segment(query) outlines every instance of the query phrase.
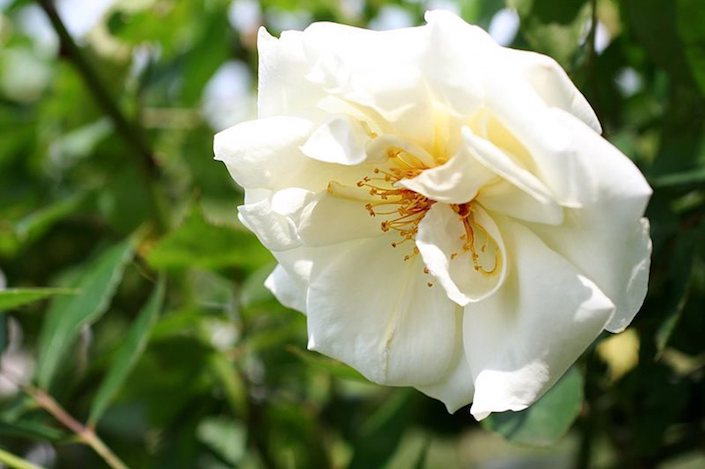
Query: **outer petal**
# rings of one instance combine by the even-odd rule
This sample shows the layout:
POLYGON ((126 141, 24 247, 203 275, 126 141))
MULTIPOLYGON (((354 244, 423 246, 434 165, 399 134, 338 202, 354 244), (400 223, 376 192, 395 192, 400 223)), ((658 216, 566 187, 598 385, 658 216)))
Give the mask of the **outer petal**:
POLYGON ((427 29, 423 27, 383 31, 372 31, 330 23, 314 23, 304 31, 303 39, 306 56, 311 68, 307 78, 327 93, 354 104, 379 120, 388 123, 393 123, 396 130, 400 135, 424 144, 432 141, 432 99, 422 75, 421 58, 428 48, 427 29))
POLYGON ((294 221, 289 217, 279 214, 272 209, 271 201, 268 197, 253 203, 248 203, 238 207, 238 217, 243 224, 255 233, 264 246, 271 250, 277 251, 291 249, 301 244, 294 221))
POLYGON ((280 303, 289 308, 297 310, 305 314, 306 312, 306 299, 307 285, 295 276, 290 275, 282 265, 277 265, 270 275, 266 279, 264 284, 266 288, 270 290, 280 303))
POLYGON ((419 387, 419 390, 432 397, 441 400, 446 405, 448 412, 452 413, 471 402, 473 398, 474 390, 473 378, 469 363, 465 355, 463 350, 460 350, 456 357, 454 366, 444 379, 436 383, 419 387))
POLYGON ((335 245, 336 255, 314 258, 307 304, 308 317, 309 347, 351 365, 372 381, 383 384, 420 386, 437 382, 447 375, 461 346, 458 333, 459 321, 455 306, 438 286, 426 286, 431 277, 423 273, 423 264, 417 255, 408 261, 403 260, 404 252, 390 246, 392 235, 335 245))
POLYGON ((263 27, 259 29, 258 40, 259 67, 258 74, 258 113, 260 118, 281 115, 303 116, 316 121, 322 120, 326 116, 316 108, 316 103, 325 97, 324 90, 305 78, 311 66, 306 57, 303 46, 303 33, 296 31, 284 31, 279 39, 272 37, 263 27))
POLYGON ((557 227, 536 227, 536 231, 544 241, 574 264, 602 290, 615 304, 618 309, 606 329, 616 332, 623 330, 631 321, 643 302, 647 288, 651 249, 647 222, 641 218, 651 192, 650 188, 641 174, 628 158, 570 114, 555 109, 554 116, 572 137, 572 152, 567 157, 575 160, 574 165, 580 167, 584 178, 580 191, 582 195, 581 207, 572 209, 564 224, 557 227))
POLYGON ((296 179, 305 179, 301 177, 306 170, 311 170, 311 162, 300 152, 299 147, 306 141, 313 129, 313 125, 307 120, 289 117, 275 117, 244 122, 216 134, 214 141, 214 151, 216 159, 224 162, 234 180, 244 188, 267 188, 272 189, 292 186, 296 179))
POLYGON ((519 76, 526 78, 548 106, 560 108, 572 114, 581 120, 596 132, 601 134, 601 126, 594 111, 585 98, 572 82, 561 66, 553 58, 534 52, 503 48, 502 52, 507 56, 506 61, 518 69, 519 76))
POLYGON ((463 147, 445 164, 424 171, 415 178, 402 180, 398 183, 435 201, 451 204, 465 203, 471 201, 482 187, 497 178, 497 174, 487 169, 473 158, 467 148, 463 147))
POLYGON ((614 310, 614 306, 595 284, 585 277, 568 261, 552 250, 528 229, 515 222, 504 221, 501 225, 507 247, 513 258, 513 270, 500 291, 485 300, 466 307, 464 318, 464 334, 466 354, 475 378, 475 394, 471 412, 479 420, 494 412, 522 410, 539 398, 567 369, 597 336, 614 310))
POLYGON ((504 280, 507 270, 507 255, 501 234, 491 217, 479 206, 473 206, 474 216, 473 229, 479 238, 481 228, 492 240, 481 240, 490 248, 481 254, 480 262, 488 271, 494 267, 495 270, 491 273, 476 271, 469 253, 464 252, 463 247, 465 231, 459 216, 447 205, 438 203, 433 205, 419 224, 416 240, 416 244, 427 268, 445 290, 449 298, 459 305, 464 306, 471 302, 479 301, 495 293, 504 280))

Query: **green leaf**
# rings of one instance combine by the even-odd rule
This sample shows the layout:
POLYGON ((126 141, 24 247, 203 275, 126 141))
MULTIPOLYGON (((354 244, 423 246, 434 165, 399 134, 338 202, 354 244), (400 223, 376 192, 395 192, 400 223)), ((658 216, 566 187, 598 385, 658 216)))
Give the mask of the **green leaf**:
POLYGON ((93 424, 98 421, 105 411, 115 394, 121 387, 147 345, 150 334, 162 308, 164 296, 164 281, 160 280, 149 299, 130 328, 124 341, 117 353, 116 357, 107 375, 100 385, 90 411, 89 422, 93 424))
POLYGON ((216 269, 228 267, 239 267, 249 269, 255 269, 263 265, 271 260, 271 256, 267 251, 252 234, 229 227, 212 224, 205 219, 200 209, 196 208, 182 225, 163 238, 149 253, 147 257, 150 264, 156 269, 181 269, 195 267, 210 269, 216 269))
POLYGON ((702 0, 677 0, 678 7, 677 11, 676 20, 679 35, 683 44, 683 50, 684 54, 694 78, 698 84, 702 94, 705 96, 705 28, 702 27, 705 23, 705 11, 702 0))
POLYGON ((518 412, 512 412, 494 413, 482 422, 484 427, 501 435, 511 442, 536 446, 549 446, 555 444, 568 430, 580 411, 583 398, 583 377, 577 369, 571 368, 545 395, 525 410, 518 412))
POLYGON ((245 454, 247 438, 246 429, 242 424, 229 418, 216 417, 206 419, 199 424, 196 430, 197 438, 225 461, 235 467, 240 464, 245 454))
POLYGON ((11 468, 18 469, 41 469, 41 468, 26 460, 19 457, 0 448, 0 462, 6 465, 11 468))
POLYGON ((62 198, 55 202, 39 210, 28 215, 19 221, 15 226, 15 232, 19 240, 24 243, 33 241, 38 238, 56 223, 81 209, 83 204, 87 197, 87 192, 80 192, 71 196, 62 198))
POLYGON ((31 303, 42 300, 49 297, 57 295, 72 295, 77 293, 77 290, 66 288, 15 288, 0 291, 0 313, 31 303))
POLYGON ((87 267, 79 279, 76 286, 80 289, 81 293, 75 296, 60 298, 53 302, 41 329, 38 346, 38 364, 36 372, 37 383, 43 388, 48 388, 59 366, 64 359, 67 352, 83 326, 97 320, 107 309, 111 299, 121 279, 126 266, 133 256, 135 244, 135 236, 105 251, 87 267))
POLYGON ((19 420, 17 421, 0 421, 0 435, 6 435, 37 440, 45 440, 53 442, 57 442, 65 439, 67 435, 62 431, 55 428, 33 420, 19 420))

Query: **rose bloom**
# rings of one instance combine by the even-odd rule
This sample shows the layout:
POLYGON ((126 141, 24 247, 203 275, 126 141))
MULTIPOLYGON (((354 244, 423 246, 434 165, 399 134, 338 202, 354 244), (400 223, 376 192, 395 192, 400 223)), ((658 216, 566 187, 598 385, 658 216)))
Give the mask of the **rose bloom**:
POLYGON ((613 332, 623 331, 638 311, 646 293, 651 247, 647 219, 641 218, 652 190, 631 160, 600 136, 601 127, 592 109, 556 62, 545 55, 499 47, 484 31, 445 11, 427 12, 425 26, 378 32, 330 23, 314 23, 303 32, 285 31, 278 40, 261 28, 258 39, 259 57, 258 119, 242 123, 215 135, 214 151, 246 194, 238 216, 280 262, 265 284, 282 303, 307 315, 309 348, 349 364, 374 383, 413 387, 444 402, 451 412, 472 401, 471 413, 479 420, 494 412, 525 409, 551 387, 603 329, 613 332))

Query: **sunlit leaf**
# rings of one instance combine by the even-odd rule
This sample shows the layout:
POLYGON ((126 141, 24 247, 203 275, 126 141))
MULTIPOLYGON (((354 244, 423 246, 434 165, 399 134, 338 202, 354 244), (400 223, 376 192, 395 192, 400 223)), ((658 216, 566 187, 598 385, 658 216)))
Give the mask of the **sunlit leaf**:
POLYGON ((44 388, 48 388, 67 352, 80 332, 82 327, 98 319, 107 309, 111 299, 121 279, 125 267, 133 256, 135 239, 130 238, 104 252, 85 269, 76 286, 80 289, 80 294, 55 300, 51 306, 43 325, 39 339, 39 350, 36 377, 37 383, 44 388))
POLYGON ((229 418, 217 417, 213 417, 205 420, 200 423, 196 430, 197 438, 207 446, 226 462, 236 467, 241 461, 245 454, 246 444, 246 427, 241 423, 229 418))
POLYGON ((210 269, 217 269, 227 267, 239 267, 249 269, 254 269, 270 261, 271 256, 251 233, 239 230, 226 226, 215 225, 207 221, 200 210, 196 209, 184 222, 181 226, 173 231, 152 248, 147 257, 150 264, 156 269, 182 269, 192 267, 198 267, 210 269))
POLYGON ((77 290, 66 288, 14 288, 12 289, 0 290, 0 313, 31 303, 45 299, 57 295, 73 295, 78 293, 77 290))
POLYGON ((510 441, 518 443, 536 446, 549 446, 556 443, 568 430, 580 411, 583 398, 583 377, 577 369, 571 368, 544 396, 525 410, 518 412, 493 413, 483 421, 483 426, 488 429, 500 434, 510 441))
POLYGON ((164 292, 164 282, 160 281, 154 290, 151 296, 133 323, 117 353, 111 367, 99 388, 90 410, 89 422, 94 423, 98 421, 110 403, 112 399, 121 387, 145 348, 152 328, 156 321, 162 307, 164 292))

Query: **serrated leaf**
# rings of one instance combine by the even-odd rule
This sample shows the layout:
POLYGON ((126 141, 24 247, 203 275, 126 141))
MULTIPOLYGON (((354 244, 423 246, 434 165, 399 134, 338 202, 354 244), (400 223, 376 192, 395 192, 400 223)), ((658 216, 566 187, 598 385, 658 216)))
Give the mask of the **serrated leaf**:
POLYGON ((162 308, 164 296, 164 283, 161 279, 149 299, 128 331, 124 341, 118 351, 111 367, 99 388, 90 410, 89 423, 94 424, 98 421, 105 411, 116 393, 121 387, 147 345, 150 334, 162 308))
POLYGON ((228 267, 238 267, 250 269, 255 269, 271 261, 271 256, 268 252, 251 233, 237 230, 230 227, 212 224, 206 220, 200 210, 196 209, 185 221, 182 225, 167 235, 149 252, 147 259, 152 266, 157 269, 181 269, 193 267, 198 267, 208 269, 216 269, 228 267))
POLYGON ((0 462, 6 465, 7 467, 17 469, 41 469, 40 467, 20 457, 6 451, 0 448, 0 462))
POLYGON ((511 442, 535 446, 549 446, 555 444, 568 430, 580 412, 583 399, 583 377, 577 369, 571 368, 545 395, 525 410, 518 412, 493 413, 481 423, 484 427, 502 436, 511 442))
POLYGON ((49 387, 56 372, 65 355, 84 325, 94 322, 106 311, 113 295, 123 275, 124 269, 133 256, 136 239, 131 238, 105 251, 84 270, 76 285, 80 290, 80 294, 74 296, 58 298, 52 303, 40 333, 38 345, 38 363, 35 377, 39 386, 45 389, 49 387))
POLYGON ((72 295, 78 293, 77 290, 66 288, 15 288, 0 291, 0 313, 31 303, 45 299, 52 296, 61 295, 72 295))

